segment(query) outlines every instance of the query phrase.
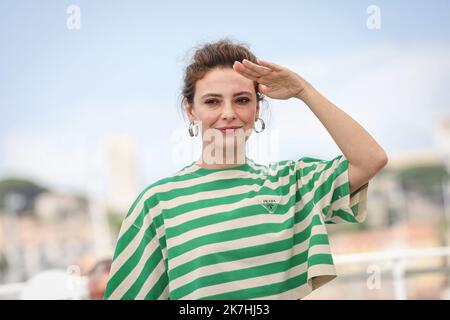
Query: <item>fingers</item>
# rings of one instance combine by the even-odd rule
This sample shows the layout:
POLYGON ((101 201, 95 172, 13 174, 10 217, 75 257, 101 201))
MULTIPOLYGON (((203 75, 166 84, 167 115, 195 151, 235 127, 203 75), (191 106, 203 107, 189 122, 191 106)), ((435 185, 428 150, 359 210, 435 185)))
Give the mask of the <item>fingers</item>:
POLYGON ((241 74, 250 79, 255 81, 259 81, 259 77, 262 75, 260 75, 256 72, 255 72, 244 66, 239 62, 235 62, 233 66, 234 69, 241 74))
POLYGON ((245 67, 258 74, 261 76, 264 76, 270 74, 272 71, 272 69, 265 66, 262 66, 254 63, 246 59, 243 59, 242 63, 245 67))
POLYGON ((268 81, 277 77, 277 74, 273 71, 281 71, 285 69, 281 66, 264 60, 258 60, 258 65, 246 59, 243 59, 242 63, 238 61, 235 61, 233 68, 238 72, 248 78, 257 82, 264 83, 268 81))
POLYGON ((283 69, 283 67, 272 62, 271 62, 264 60, 258 60, 258 63, 263 66, 267 67, 275 71, 282 71, 283 69))
POLYGON ((239 61, 235 61, 234 65, 232 66, 236 69, 235 70, 240 72, 249 74, 255 77, 261 76, 258 73, 249 68, 245 66, 240 62, 239 61))
POLYGON ((262 94, 266 94, 268 89, 266 85, 260 84, 258 84, 258 88, 259 90, 262 94))
POLYGON ((242 75, 252 80, 257 82, 259 81, 259 77, 256 77, 246 72, 240 72, 242 75))

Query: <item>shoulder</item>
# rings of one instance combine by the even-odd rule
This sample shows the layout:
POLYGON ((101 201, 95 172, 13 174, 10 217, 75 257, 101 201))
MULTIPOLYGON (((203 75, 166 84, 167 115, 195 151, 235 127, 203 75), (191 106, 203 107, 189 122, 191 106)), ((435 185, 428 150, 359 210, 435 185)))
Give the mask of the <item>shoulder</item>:
POLYGON ((315 172, 330 169, 330 170, 340 165, 344 165, 347 160, 344 155, 341 154, 329 159, 325 159, 312 156, 303 156, 299 158, 295 159, 289 159, 274 161, 271 162, 267 165, 258 165, 261 171, 264 171, 266 174, 275 176, 278 175, 295 174, 299 175, 303 174, 307 174, 310 172, 315 172))
POLYGON ((311 163, 315 164, 320 163, 327 163, 331 162, 340 161, 343 157, 345 160, 344 155, 340 154, 342 155, 338 155, 330 159, 319 158, 310 156, 304 156, 300 158, 297 160, 296 161, 300 163, 306 164, 306 165, 311 163))
POLYGON ((192 165, 188 165, 178 170, 167 176, 158 179, 147 185, 139 194, 135 201, 136 202, 141 202, 148 201, 154 199, 151 201, 159 201, 159 195, 172 189, 176 188, 179 183, 187 179, 187 178, 192 171, 191 168, 192 165))
POLYGON ((168 177, 161 178, 149 184, 144 188, 140 190, 132 204, 127 216, 131 214, 131 212, 135 210, 136 207, 149 209, 150 208, 156 206, 160 199, 159 194, 164 188, 162 187, 174 180, 171 175, 168 177))
POLYGON ((338 164, 346 161, 346 159, 344 155, 340 154, 330 159, 326 159, 308 156, 304 156, 295 161, 295 163, 298 168, 307 169, 311 169, 322 168, 331 167, 338 164))
POLYGON ((284 176, 293 173, 295 165, 295 160, 278 160, 276 161, 272 161, 267 164, 263 164, 252 162, 251 165, 255 173, 261 174, 265 176, 284 176))

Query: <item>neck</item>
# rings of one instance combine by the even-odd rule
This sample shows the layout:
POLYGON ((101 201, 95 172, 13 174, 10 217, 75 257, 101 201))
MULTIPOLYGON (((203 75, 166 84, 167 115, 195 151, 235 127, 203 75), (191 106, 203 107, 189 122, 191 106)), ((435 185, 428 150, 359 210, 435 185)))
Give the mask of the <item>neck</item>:
POLYGON ((215 151, 211 156, 211 152, 205 152, 205 148, 202 152, 202 156, 196 163, 201 167, 206 169, 210 169, 229 168, 239 166, 247 162, 246 158, 246 154, 244 153, 238 154, 235 149, 234 152, 229 152, 227 153, 224 149, 223 153, 216 156, 215 151))

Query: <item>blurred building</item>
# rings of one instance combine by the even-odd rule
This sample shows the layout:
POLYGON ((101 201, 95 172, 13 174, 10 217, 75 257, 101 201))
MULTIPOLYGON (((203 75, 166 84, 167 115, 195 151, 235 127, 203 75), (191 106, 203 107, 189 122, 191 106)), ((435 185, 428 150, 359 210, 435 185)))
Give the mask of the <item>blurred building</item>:
POLYGON ((120 136, 112 139, 109 144, 108 148, 109 178, 109 188, 107 200, 108 204, 108 209, 115 213, 125 215, 134 200, 137 196, 139 189, 137 167, 136 145, 130 137, 124 136, 120 136))
POLYGON ((77 197, 72 195, 50 192, 45 192, 36 197, 34 204, 34 212, 37 218, 43 221, 55 222, 56 221, 68 219, 80 219, 87 220, 88 203, 87 199, 82 197, 77 197))
MULTIPOLYGON (((3 209, 0 213, 0 253, 3 257, 2 267, 0 267, 0 283, 21 282, 26 280, 38 273, 51 268, 65 269, 74 264, 79 265, 82 270, 90 268, 97 258, 107 257, 111 254, 110 249, 109 237, 103 237, 104 247, 99 251, 96 235, 95 224, 92 220, 92 201, 80 196, 46 191, 41 193, 35 197, 31 210, 21 214, 12 206, 3 209)), ((14 201, 23 206, 22 201, 14 201)))
POLYGON ((435 145, 436 153, 444 158, 450 171, 450 116, 445 118, 441 119, 438 125, 435 130, 435 145))

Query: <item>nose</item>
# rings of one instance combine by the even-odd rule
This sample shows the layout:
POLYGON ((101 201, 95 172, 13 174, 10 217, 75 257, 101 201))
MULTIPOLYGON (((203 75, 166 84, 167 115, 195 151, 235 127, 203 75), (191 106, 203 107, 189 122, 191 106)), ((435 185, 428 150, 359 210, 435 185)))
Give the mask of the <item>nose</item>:
POLYGON ((225 101, 223 110, 222 111, 222 119, 225 120, 234 120, 236 117, 235 111, 234 109, 233 102, 227 101, 225 101))

